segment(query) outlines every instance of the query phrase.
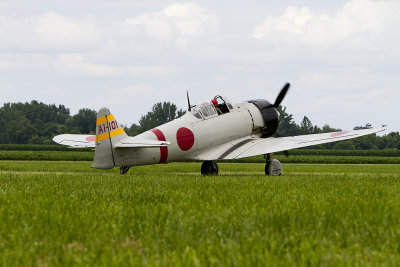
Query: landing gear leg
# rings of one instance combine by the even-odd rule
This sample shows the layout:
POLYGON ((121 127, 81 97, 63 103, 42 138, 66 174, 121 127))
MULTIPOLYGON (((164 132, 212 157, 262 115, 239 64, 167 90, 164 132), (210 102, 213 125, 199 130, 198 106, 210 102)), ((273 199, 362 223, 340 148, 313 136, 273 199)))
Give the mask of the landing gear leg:
POLYGON ((218 175, 218 166, 216 162, 214 161, 205 161, 202 163, 201 170, 201 174, 204 175, 218 175))
POLYGON ((274 176, 278 176, 282 174, 282 165, 278 160, 274 158, 273 154, 267 154, 265 158, 266 158, 265 174, 267 175, 274 176))
POLYGON ((125 174, 129 171, 130 167, 131 166, 121 166, 120 169, 120 174, 125 174))

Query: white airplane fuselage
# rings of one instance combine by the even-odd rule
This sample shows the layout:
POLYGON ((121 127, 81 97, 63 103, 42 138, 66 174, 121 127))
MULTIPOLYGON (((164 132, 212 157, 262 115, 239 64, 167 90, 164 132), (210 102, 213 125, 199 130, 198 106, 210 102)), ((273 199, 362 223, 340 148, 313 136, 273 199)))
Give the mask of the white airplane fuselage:
POLYGON ((251 135, 261 136, 261 128, 265 125, 261 111, 252 103, 244 102, 233 105, 231 110, 223 114, 212 116, 208 118, 196 118, 190 111, 179 118, 136 136, 132 138, 160 141, 167 141, 171 143, 167 146, 158 148, 134 149, 127 149, 121 148, 113 150, 116 155, 115 166, 133 166, 192 160, 204 150, 224 144, 251 135))

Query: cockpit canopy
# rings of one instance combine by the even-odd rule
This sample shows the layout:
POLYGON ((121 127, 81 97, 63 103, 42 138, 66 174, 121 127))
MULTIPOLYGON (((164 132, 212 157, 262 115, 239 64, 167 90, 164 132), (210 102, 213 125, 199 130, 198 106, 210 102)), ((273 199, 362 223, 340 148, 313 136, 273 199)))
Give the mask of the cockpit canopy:
POLYGON ((216 117, 225 113, 227 113, 234 109, 230 101, 226 98, 219 95, 218 95, 213 98, 213 99, 217 100, 218 105, 216 106, 210 102, 204 101, 197 105, 193 107, 192 106, 191 112, 196 118, 201 119, 207 119, 211 118, 216 117))
POLYGON ((221 111, 223 114, 229 112, 233 109, 233 107, 230 101, 225 97, 218 95, 214 97, 215 101, 216 99, 218 103, 218 106, 217 106, 221 111))
POLYGON ((201 119, 207 119, 213 117, 218 116, 215 108, 213 104, 209 102, 206 102, 204 101, 192 108, 191 112, 196 118, 201 119))

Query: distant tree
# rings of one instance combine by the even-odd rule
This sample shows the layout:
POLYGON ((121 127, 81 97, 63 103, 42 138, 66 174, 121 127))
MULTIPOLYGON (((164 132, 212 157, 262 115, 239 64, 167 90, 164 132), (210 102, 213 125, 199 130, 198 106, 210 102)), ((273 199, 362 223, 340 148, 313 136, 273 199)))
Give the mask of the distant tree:
POLYGON ((183 115, 185 111, 178 110, 176 105, 170 102, 159 102, 154 104, 151 111, 141 117, 139 121, 140 130, 143 132, 173 120, 183 115))
POLYGON ((10 121, 7 126, 7 128, 5 132, 5 139, 6 143, 24 144, 29 143, 32 133, 34 134, 38 132, 36 128, 34 126, 26 117, 22 116, 18 118, 18 119, 10 121))
MULTIPOLYGON (((330 146, 334 148, 332 149, 345 150, 353 150, 357 148, 352 140, 345 140, 343 141, 342 141, 334 143, 330 143, 330 144, 334 144, 330 146)), ((327 143, 326 145, 328 145, 327 143)))
POLYGON ((133 124, 128 128, 129 127, 124 127, 125 132, 130 136, 135 136, 143 132, 141 126, 138 125, 134 123, 135 124, 133 124))
POLYGON ((307 116, 304 116, 302 121, 300 125, 300 128, 301 134, 308 134, 313 133, 314 128, 310 120, 307 116))
POLYGON ((315 134, 322 133, 322 129, 320 128, 316 125, 312 126, 312 133, 315 134))
POLYGON ((184 114, 185 113, 181 111, 183 110, 178 110, 176 105, 172 103, 168 102, 159 102, 154 105, 152 109, 152 114, 153 112, 154 118, 158 124, 159 125, 166 123, 175 119, 184 114))
POLYGON ((96 127, 97 111, 86 108, 83 108, 78 111, 78 113, 71 117, 66 120, 65 123, 68 129, 75 133, 90 134, 95 134, 96 127))
POLYGON ((343 131, 342 130, 338 128, 333 128, 328 125, 328 124, 326 124, 322 127, 321 131, 322 129, 322 133, 337 132, 343 131))
POLYGON ((177 110, 177 118, 178 118, 184 115, 186 112, 185 110, 179 109, 181 110, 177 110))
POLYGON ((372 135, 368 135, 353 139, 352 140, 355 145, 355 148, 358 149, 364 150, 373 149, 378 149, 378 147, 377 136, 374 134, 370 134, 372 135))
POLYGON ((33 100, 34 101, 23 103, 5 103, 0 109, 0 143, 6 143, 25 144, 29 143, 36 144, 43 144, 50 143, 52 137, 58 133, 59 126, 62 125, 69 116, 69 110, 62 105, 57 106, 53 104, 49 105, 33 100))
POLYGON ((280 114, 280 121, 277 136, 294 136, 299 134, 300 133, 300 129, 293 119, 293 115, 286 112, 286 107, 280 106, 279 105, 277 109, 280 114))
POLYGON ((392 132, 386 135, 381 138, 382 141, 379 148, 382 149, 386 148, 391 149, 400 149, 400 136, 399 132, 392 132))

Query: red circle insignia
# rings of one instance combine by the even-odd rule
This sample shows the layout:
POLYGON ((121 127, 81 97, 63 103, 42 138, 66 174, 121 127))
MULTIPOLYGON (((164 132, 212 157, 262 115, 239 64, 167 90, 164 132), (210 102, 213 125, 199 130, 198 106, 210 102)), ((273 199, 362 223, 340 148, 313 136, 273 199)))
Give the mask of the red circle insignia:
POLYGON ((92 135, 87 137, 86 136, 86 141, 90 141, 88 142, 95 141, 96 140, 96 136, 92 135))
POLYGON ((192 148, 193 145, 195 140, 194 135, 190 129, 183 127, 182 127, 178 129, 176 136, 177 141, 178 145, 182 151, 186 151, 192 148))

